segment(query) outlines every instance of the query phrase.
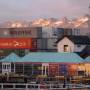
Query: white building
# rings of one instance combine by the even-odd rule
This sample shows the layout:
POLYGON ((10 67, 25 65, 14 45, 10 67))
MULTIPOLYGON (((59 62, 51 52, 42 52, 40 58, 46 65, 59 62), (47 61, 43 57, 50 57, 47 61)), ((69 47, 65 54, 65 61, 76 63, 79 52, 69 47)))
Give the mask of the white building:
POLYGON ((63 37, 63 38, 58 40, 57 43, 57 48, 58 52, 81 52, 87 47, 85 46, 90 46, 90 38, 86 36, 67 36, 63 37))

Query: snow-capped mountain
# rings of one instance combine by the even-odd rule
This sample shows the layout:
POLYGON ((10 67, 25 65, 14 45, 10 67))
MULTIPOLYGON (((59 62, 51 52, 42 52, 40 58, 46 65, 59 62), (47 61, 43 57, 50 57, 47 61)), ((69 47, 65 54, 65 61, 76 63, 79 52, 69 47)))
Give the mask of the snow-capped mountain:
POLYGON ((90 24, 90 16, 88 15, 84 15, 86 16, 83 16, 79 18, 72 20, 67 19, 66 17, 59 19, 39 19, 31 22, 31 26, 47 26, 58 27, 71 28, 82 28, 80 27, 84 28, 87 28, 90 24))
POLYGON ((73 21, 73 23, 75 27, 83 28, 87 28, 90 24, 90 16, 89 15, 85 15, 85 16, 79 18, 73 21))
POLYGON ((29 22, 25 21, 6 21, 8 22, 0 23, 0 27, 6 28, 10 28, 8 27, 12 28, 17 27, 15 28, 25 27, 29 27, 29 22))
POLYGON ((23 27, 38 26, 43 26, 41 27, 47 26, 52 27, 56 27, 71 28, 85 28, 89 27, 90 23, 90 15, 87 15, 83 16, 79 18, 71 20, 67 19, 66 17, 59 19, 54 18, 42 19, 43 18, 35 20, 30 22, 24 21, 10 21, 2 23, 0 23, 0 27, 5 27, 3 28, 8 27, 13 27, 11 28, 18 27, 16 28, 23 27))
POLYGON ((53 22, 54 23, 58 20, 54 18, 44 19, 40 18, 42 19, 38 19, 31 22, 31 26, 53 26, 53 22))

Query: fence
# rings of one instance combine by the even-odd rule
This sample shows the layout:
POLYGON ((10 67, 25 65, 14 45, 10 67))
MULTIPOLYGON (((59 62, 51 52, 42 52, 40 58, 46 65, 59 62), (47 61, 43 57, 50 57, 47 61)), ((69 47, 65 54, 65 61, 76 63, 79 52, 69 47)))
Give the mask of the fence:
POLYGON ((36 90, 42 90, 40 89, 49 90, 90 90, 90 85, 86 85, 80 84, 82 85, 78 84, 65 84, 67 85, 61 84, 31 84, 27 83, 29 84, 23 83, 0 83, 0 90, 3 90, 8 89, 6 90, 10 89, 8 90, 14 90, 12 89, 19 90, 17 89, 21 90, 19 89, 24 90, 22 89, 27 90, 33 90, 31 89, 36 90))

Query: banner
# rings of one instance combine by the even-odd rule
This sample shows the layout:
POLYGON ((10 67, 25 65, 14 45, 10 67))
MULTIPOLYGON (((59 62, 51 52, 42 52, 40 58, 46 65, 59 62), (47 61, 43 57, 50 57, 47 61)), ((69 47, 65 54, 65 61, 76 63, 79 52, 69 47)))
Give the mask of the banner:
POLYGON ((0 38, 0 49, 27 49, 28 47, 28 49, 32 48, 32 39, 30 38, 0 38))

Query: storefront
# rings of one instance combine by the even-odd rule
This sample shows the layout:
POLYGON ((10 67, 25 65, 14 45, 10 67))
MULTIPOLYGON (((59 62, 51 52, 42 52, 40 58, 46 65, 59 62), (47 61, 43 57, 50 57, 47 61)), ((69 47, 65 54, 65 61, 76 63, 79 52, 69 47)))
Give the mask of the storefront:
POLYGON ((86 71, 89 72, 89 70, 84 69, 87 67, 89 66, 87 64, 85 68, 85 65, 83 64, 82 63, 82 58, 80 58, 77 54, 73 53, 30 53, 27 55, 21 58, 15 54, 13 53, 11 54, 5 58, 1 60, 0 66, 1 68, 1 73, 4 72, 4 73, 8 71, 8 73, 13 73, 21 75, 34 76, 36 77, 41 75, 53 77, 60 76, 66 76, 70 75, 68 76, 72 75, 70 76, 77 75, 85 75, 85 73, 82 73, 86 71), (3 69, 4 65, 3 67, 4 63, 6 65, 10 64, 9 65, 7 68, 6 66, 4 67, 8 69, 6 71, 3 69), (69 59, 71 61, 68 61, 68 57, 69 59))

